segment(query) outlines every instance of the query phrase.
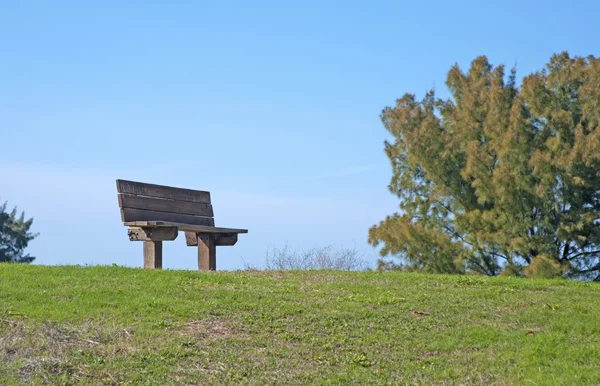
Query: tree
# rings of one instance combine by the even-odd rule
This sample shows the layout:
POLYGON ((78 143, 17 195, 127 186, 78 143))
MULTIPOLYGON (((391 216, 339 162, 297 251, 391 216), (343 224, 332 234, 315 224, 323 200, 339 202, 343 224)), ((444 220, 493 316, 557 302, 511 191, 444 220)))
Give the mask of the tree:
POLYGON ((600 281, 600 60, 593 57, 571 57, 565 52, 553 56, 543 70, 526 76, 518 87, 515 68, 506 77, 504 66, 492 66, 485 56, 477 57, 465 74, 456 64, 449 70, 446 83, 452 97, 445 99, 436 98, 433 89, 420 101, 412 94, 406 94, 392 107, 385 108, 380 116, 393 141, 385 141, 385 150, 394 171, 388 189, 400 199, 399 211, 369 229, 369 243, 374 246, 382 245, 380 255, 399 257, 401 262, 381 260, 380 265, 442 273, 474 272, 492 276, 500 273, 533 276, 566 276, 600 281))
POLYGON ((30 263, 36 258, 29 255, 24 255, 24 250, 30 241, 37 237, 37 234, 31 233, 30 228, 33 222, 33 218, 26 220, 24 211, 18 216, 16 206, 10 213, 6 211, 7 203, 2 204, 4 205, 0 205, 0 262, 30 263))

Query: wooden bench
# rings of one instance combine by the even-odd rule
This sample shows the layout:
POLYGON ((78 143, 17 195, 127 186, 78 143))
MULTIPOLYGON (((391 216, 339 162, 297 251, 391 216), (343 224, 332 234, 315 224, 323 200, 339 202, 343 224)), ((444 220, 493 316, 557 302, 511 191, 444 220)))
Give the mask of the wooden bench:
POLYGON ((185 232, 187 246, 198 246, 198 269, 204 271, 211 271, 216 270, 216 246, 233 246, 237 241, 239 233, 247 233, 247 229, 235 229, 218 227, 214 226, 213 210, 209 192, 121 180, 117 180, 118 201, 122 220, 127 228, 130 241, 143 241, 144 268, 162 268, 162 241, 175 240, 179 231, 185 232))

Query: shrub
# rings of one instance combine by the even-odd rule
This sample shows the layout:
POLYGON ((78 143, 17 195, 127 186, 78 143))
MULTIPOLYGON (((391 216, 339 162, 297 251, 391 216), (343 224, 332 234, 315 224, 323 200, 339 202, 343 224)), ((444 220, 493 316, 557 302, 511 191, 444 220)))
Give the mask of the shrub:
POLYGON ((344 248, 335 250, 332 246, 316 247, 300 253, 290 251, 287 245, 281 249, 275 249, 267 252, 266 261, 266 269, 273 270, 339 270, 354 271, 367 269, 368 265, 365 259, 360 255, 356 249, 344 248))

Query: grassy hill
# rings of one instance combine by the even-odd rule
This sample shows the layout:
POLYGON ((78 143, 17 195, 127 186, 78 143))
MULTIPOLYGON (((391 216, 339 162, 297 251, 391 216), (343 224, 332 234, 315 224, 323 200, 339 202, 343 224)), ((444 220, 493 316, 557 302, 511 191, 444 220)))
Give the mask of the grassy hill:
POLYGON ((154 271, 116 267, 49 267, 0 264, 0 385, 25 384, 341 384, 600 384, 600 285, 575 282, 371 272, 262 272, 251 271, 207 273, 187 271, 154 271))

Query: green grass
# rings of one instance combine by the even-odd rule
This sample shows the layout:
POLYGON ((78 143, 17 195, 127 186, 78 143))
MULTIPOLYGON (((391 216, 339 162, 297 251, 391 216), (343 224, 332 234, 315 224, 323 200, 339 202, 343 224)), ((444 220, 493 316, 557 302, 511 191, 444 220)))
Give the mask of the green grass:
POLYGON ((259 384, 460 384, 591 385, 600 383, 600 285, 577 282, 373 272, 265 272, 251 271, 208 273, 188 271, 155 271, 115 267, 49 267, 0 264, 0 385, 27 384, 259 384))

